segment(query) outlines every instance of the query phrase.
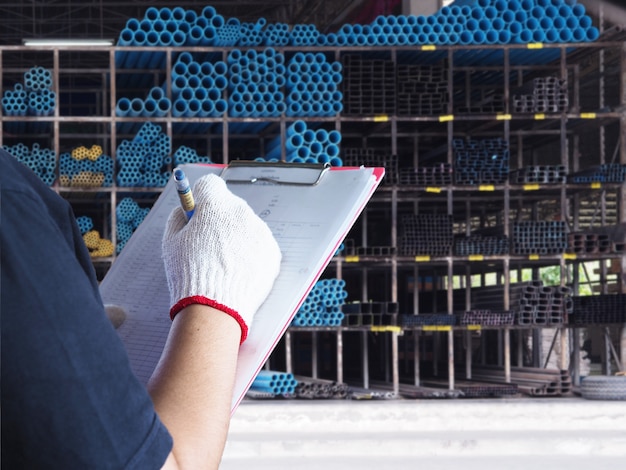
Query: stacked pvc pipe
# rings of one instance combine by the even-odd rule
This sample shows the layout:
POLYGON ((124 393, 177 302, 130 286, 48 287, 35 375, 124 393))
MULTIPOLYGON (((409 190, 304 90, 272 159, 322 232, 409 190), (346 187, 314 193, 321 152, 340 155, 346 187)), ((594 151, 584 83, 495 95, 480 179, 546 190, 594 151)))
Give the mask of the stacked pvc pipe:
MULTIPOLYGON (((268 24, 263 17, 255 23, 241 23, 236 17, 226 20, 208 5, 199 14, 192 10, 149 7, 142 19, 129 18, 116 43, 120 46, 300 46, 373 46, 458 44, 462 45, 526 43, 571 43, 595 41, 600 35, 583 5, 572 0, 458 0, 431 15, 380 15, 371 24, 344 24, 337 33, 321 34, 311 24, 297 24, 292 27, 284 23, 268 24)), ((160 68, 164 67, 165 53, 158 51, 127 52, 122 50, 116 54, 117 68, 160 68)), ((555 50, 533 51, 516 50, 511 53, 512 64, 531 54, 534 63, 541 57, 548 61, 554 58, 555 50)), ((485 57, 493 51, 471 51, 475 63, 477 54, 485 57)))
POLYGON ((275 23, 273 24, 268 24, 264 32, 264 43, 269 46, 284 46, 289 45, 290 41, 291 41, 289 25, 284 23, 275 23))
POLYGON ((103 154, 101 146, 97 145, 92 145, 89 149, 83 146, 78 147, 72 150, 71 153, 61 153, 59 161, 59 181, 61 186, 74 187, 111 187, 113 183, 114 160, 111 157, 103 154))
POLYGON ((148 207, 143 208, 139 206, 137 202, 130 197, 125 197, 120 201, 116 207, 116 217, 117 221, 116 230, 116 236, 117 240, 116 253, 119 254, 133 233, 145 218, 151 209, 148 207))
POLYGON ((108 257, 113 255, 113 244, 109 239, 101 238, 100 234, 96 229, 95 231, 93 221, 89 216, 78 216, 76 220, 84 242, 89 251, 90 257, 94 258, 103 257, 108 257))
POLYGON ((286 116, 337 116, 342 110, 342 92, 338 89, 342 79, 342 67, 341 62, 328 62, 324 53, 309 53, 297 52, 288 63, 286 86, 287 90, 286 111, 286 116))
POLYGON ((123 140, 117 148, 116 159, 118 169, 116 181, 119 187, 165 187, 172 173, 167 168, 171 163, 171 157, 169 157, 171 146, 170 138, 162 131, 161 127, 150 122, 145 122, 132 140, 123 140))
POLYGON ((298 384, 298 382, 291 373, 266 370, 261 370, 251 385, 250 390, 254 392, 260 392, 275 395, 292 396, 298 384))
POLYGON ((240 24, 240 35, 239 46, 258 46, 262 45, 264 41, 264 37, 263 28, 267 22, 265 18, 261 18, 255 23, 245 22, 240 24))
POLYGON ((51 186, 56 178, 55 172, 56 166, 56 154, 52 149, 42 148, 38 143, 34 143, 30 149, 24 143, 19 143, 12 146, 3 146, 4 150, 11 154, 19 161, 27 166, 46 184, 51 186))
POLYGON ((594 27, 582 4, 577 4, 575 0, 458 0, 429 16, 401 15, 378 16, 370 25, 344 24, 338 32, 320 36, 321 45, 344 46, 392 46, 396 45, 497 44, 522 43, 562 43, 595 41, 599 35, 598 29, 594 27))
POLYGON ((176 151, 173 156, 173 168, 183 164, 196 163, 203 163, 207 164, 212 163, 210 156, 202 156, 198 155, 196 150, 186 146, 182 145, 176 151))
MULTIPOLYGON (((146 99, 136 98, 131 99, 126 97, 119 98, 116 107, 116 116, 121 117, 162 117, 168 115, 172 105, 170 99, 165 95, 165 91, 160 87, 154 87, 149 90, 146 99)), ((122 133, 126 133, 131 132, 136 123, 120 123, 117 130, 122 133)))
MULTIPOLYGON (((286 139, 284 143, 286 154, 286 161, 296 163, 327 163, 333 166, 343 166, 343 162, 339 156, 339 145, 341 141, 341 133, 336 130, 328 131, 320 128, 316 130, 307 128, 307 124, 301 120, 297 120, 288 127, 286 131, 286 139)), ((270 141, 266 148, 266 154, 265 158, 257 158, 258 161, 277 161, 281 159, 282 138, 279 136, 270 141)))
MULTIPOLYGON (((171 75, 172 115, 176 117, 218 117, 223 115, 228 109, 227 101, 222 98, 223 92, 228 83, 227 76, 228 68, 225 62, 221 61, 210 62, 212 61, 199 62, 188 52, 181 53, 172 69, 171 75)), ((206 132, 211 124, 207 123, 175 123, 174 132, 206 132)))
MULTIPOLYGON (((284 55, 270 47, 259 51, 252 49, 245 51, 234 49, 228 54, 227 61, 229 72, 229 81, 228 85, 229 95, 228 107, 230 117, 280 117, 285 111, 285 101, 282 89, 285 84, 285 74, 284 55)), ((266 123, 240 123, 229 126, 233 132, 252 132, 260 130, 266 123)))
POLYGON ((340 326, 343 320, 344 316, 341 308, 347 298, 348 294, 345 288, 345 281, 340 279, 324 279, 317 282, 303 303, 292 321, 292 326, 340 326))
MULTIPOLYGON (((24 73, 23 78, 23 83, 16 83, 12 89, 7 89, 4 93, 1 101, 3 110, 6 116, 48 116, 54 114, 56 106, 56 94, 52 89, 52 74, 50 70, 37 66, 31 68, 24 73)), ((24 123, 13 122, 7 123, 6 130, 13 132, 24 132, 25 128, 24 123)), ((48 124, 46 123, 29 123, 29 132, 40 132, 44 131, 48 124)))
POLYGON ((21 83, 14 84, 13 90, 6 90, 3 95, 2 100, 3 112, 8 116, 26 116, 28 112, 28 94, 21 83))
POLYGON ((290 33, 290 44, 294 46, 314 46, 318 44, 320 34, 315 25, 309 24, 295 24, 292 29, 290 33))

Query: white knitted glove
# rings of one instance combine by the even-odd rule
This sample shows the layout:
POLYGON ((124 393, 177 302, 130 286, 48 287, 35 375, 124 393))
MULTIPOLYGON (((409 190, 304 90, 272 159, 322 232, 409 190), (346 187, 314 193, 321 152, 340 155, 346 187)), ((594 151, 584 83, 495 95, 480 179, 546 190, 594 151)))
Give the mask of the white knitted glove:
POLYGON ((241 342, 245 340, 254 315, 269 293, 279 272, 281 259, 281 252, 269 228, 253 211, 247 202, 230 192, 221 178, 211 173, 199 179, 193 189, 195 211, 189 222, 181 206, 176 208, 170 214, 162 241, 162 251, 170 294, 171 304, 170 316, 173 320, 176 314, 186 306, 197 303, 212 306, 230 315, 238 321, 242 329, 241 342))

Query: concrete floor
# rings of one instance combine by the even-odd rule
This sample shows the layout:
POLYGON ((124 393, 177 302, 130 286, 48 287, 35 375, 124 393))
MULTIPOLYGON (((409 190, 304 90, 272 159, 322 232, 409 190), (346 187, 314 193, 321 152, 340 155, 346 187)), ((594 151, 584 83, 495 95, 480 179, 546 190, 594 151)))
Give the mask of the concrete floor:
POLYGON ((344 469, 419 469, 423 470, 456 469, 541 469, 597 470, 626 468, 626 402, 593 401, 573 397, 569 398, 517 398, 480 400, 476 399, 356 401, 348 400, 244 400, 233 417, 220 470, 344 469))

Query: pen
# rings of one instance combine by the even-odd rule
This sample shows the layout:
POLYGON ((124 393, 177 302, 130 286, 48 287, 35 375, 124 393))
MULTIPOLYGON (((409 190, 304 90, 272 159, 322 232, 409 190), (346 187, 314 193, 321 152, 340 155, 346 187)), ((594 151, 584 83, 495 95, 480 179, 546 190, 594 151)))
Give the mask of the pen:
POLYGON ((176 187, 180 200, 183 209, 186 213, 188 220, 194 214, 195 203, 191 189, 188 179, 181 168, 174 168, 174 178, 176 187))

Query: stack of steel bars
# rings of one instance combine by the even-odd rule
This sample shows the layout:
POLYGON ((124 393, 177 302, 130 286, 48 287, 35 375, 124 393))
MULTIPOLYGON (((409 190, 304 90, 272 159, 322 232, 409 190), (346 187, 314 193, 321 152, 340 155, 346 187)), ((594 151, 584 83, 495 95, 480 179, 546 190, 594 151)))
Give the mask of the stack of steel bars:
POLYGON ((608 324, 613 323, 622 324, 626 323, 626 294, 600 294, 602 295, 582 296, 577 296, 573 298, 573 312, 570 317, 570 323, 575 325, 598 324, 608 324))
POLYGON ((567 178, 567 173, 565 167, 562 165, 537 165, 535 166, 528 166, 511 172, 510 181, 515 184, 534 183, 565 183, 567 178))
POLYGON ((376 302, 370 301, 368 302, 356 302, 346 303, 342 305, 342 310, 344 314, 344 326, 379 326, 383 325, 388 326, 397 324, 398 302, 376 302))
POLYGON ((525 87, 518 89, 513 95, 513 112, 518 113, 554 113, 567 111, 569 103, 567 85, 567 81, 556 77, 537 77, 525 87))
POLYGON ((407 167, 399 169, 399 184, 404 185, 442 186, 448 185, 453 183, 453 169, 452 165, 445 163, 439 164, 427 167, 423 166, 413 167, 407 167))
POLYGON ((390 115, 396 113, 396 73, 394 61, 380 59, 365 59, 358 55, 343 55, 343 115, 390 115))
MULTIPOLYGON (((568 371, 564 370, 536 368, 530 367, 511 367, 511 383, 517 385, 519 391, 527 395, 534 396, 562 396, 571 392, 572 386, 571 378, 568 371)), ((499 366, 494 366, 484 365, 472 367, 472 379, 492 383, 506 383, 505 378, 504 369, 499 366)))
POLYGON ((397 115, 402 116, 416 116, 425 115, 429 116, 443 114, 447 111, 448 96, 447 89, 447 73, 445 68, 431 65, 399 64, 397 68, 397 115))
POLYGON ((568 244, 567 239, 567 226, 565 221, 524 221, 513 224, 513 231, 512 248, 514 254, 521 255, 529 255, 534 254, 539 255, 564 253, 567 249, 568 244))
POLYGON ((415 215, 407 214, 403 214, 402 219, 402 234, 400 238, 400 253, 403 255, 416 255, 449 256, 453 243, 453 223, 452 216, 445 214, 419 214, 415 215))
POLYGON ((339 382, 307 377, 297 376, 296 379, 298 383, 295 389, 295 394, 296 398, 313 399, 343 399, 347 398, 350 390, 348 385, 339 382))

